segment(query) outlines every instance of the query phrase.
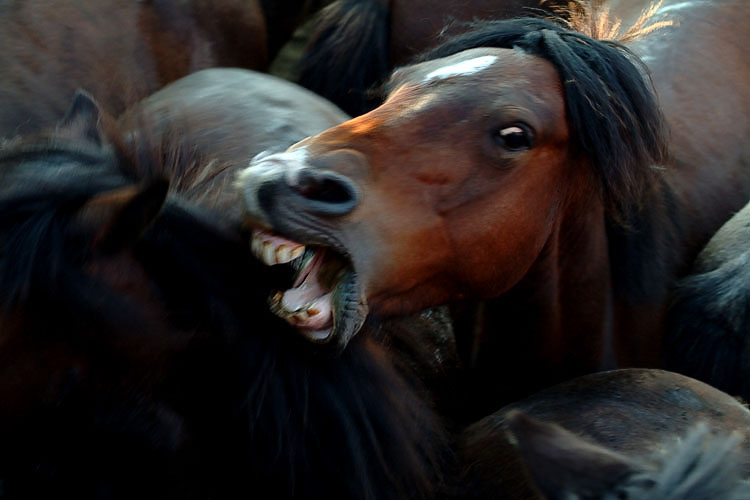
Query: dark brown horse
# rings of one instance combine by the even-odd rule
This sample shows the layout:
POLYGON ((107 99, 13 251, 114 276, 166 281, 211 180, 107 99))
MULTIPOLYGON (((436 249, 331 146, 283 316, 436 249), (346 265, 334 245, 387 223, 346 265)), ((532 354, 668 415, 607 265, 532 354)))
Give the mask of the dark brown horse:
POLYGON ((501 19, 534 14, 551 14, 551 8, 567 3, 559 0, 470 0, 461 2, 433 0, 336 0, 320 12, 308 45, 298 64, 298 83, 324 96, 355 116, 371 109, 379 103, 380 96, 376 88, 383 83, 393 68, 405 64, 418 54, 436 45, 442 36, 457 33, 466 29, 463 23, 481 19, 501 19))
POLYGON ((441 302, 460 303, 457 336, 473 387, 490 383, 489 392, 473 395, 481 416, 502 401, 578 374, 616 366, 660 366, 663 316, 670 289, 708 238, 750 195, 746 117, 750 109, 747 54, 739 48, 750 42, 744 24, 750 14, 750 4, 731 2, 664 4, 663 14, 680 22, 625 46, 598 40, 538 18, 489 22, 448 41, 424 57, 425 62, 397 70, 390 79, 388 99, 377 109, 296 145, 287 152, 261 159, 241 174, 250 220, 300 242, 325 248, 312 271, 336 260, 337 279, 323 278, 318 296, 305 298, 318 311, 325 307, 330 320, 311 322, 302 331, 320 342, 344 346, 368 312, 383 316, 404 315, 441 302), (643 68, 631 51, 642 57, 652 74, 658 101, 643 68), (478 304, 465 299, 487 299, 478 304))
POLYGON ((750 447, 750 411, 730 396, 694 379, 661 370, 627 369, 589 375, 552 387, 504 408, 468 427, 459 438, 457 452, 461 469, 456 479, 455 494, 459 499, 568 499, 572 498, 637 500, 641 499, 708 500, 716 498, 746 498, 750 490, 750 447))
MULTIPOLYGON (((223 71, 214 88, 208 74, 189 77, 203 85, 177 84, 160 94, 177 98, 161 108, 153 98, 139 108, 138 129, 116 127, 85 94, 79 94, 55 132, 5 142, 0 153, 0 404, 0 483, 7 498, 35 498, 58 495, 80 498, 213 498, 247 496, 270 498, 428 498, 438 483, 434 474, 441 433, 405 363, 392 358, 389 350, 371 336, 363 336, 341 360, 313 359, 287 325, 267 311, 267 297, 280 276, 253 258, 242 228, 206 202, 204 191, 217 189, 216 174, 246 164, 223 165, 220 153, 236 144, 213 132, 212 149, 169 149, 184 146, 168 127, 193 138, 220 123, 216 120, 267 98, 266 77, 223 71), (214 108, 204 124, 192 113, 208 93, 214 108), (171 105, 186 122, 169 123, 171 105), (161 131, 165 135, 148 140, 147 131, 161 131), (229 81, 245 89, 235 94, 229 81), (248 92, 255 81, 259 93, 248 92)), ((315 133, 301 124, 308 113, 322 110, 319 98, 305 108, 302 89, 294 113, 246 108, 245 129, 232 129, 235 140, 255 122, 285 118, 303 134, 315 133)), ((253 135, 247 134, 245 154, 252 155, 253 135)))
POLYGON ((65 111, 71 96, 77 88, 85 88, 111 113, 116 114, 170 82, 197 70, 218 66, 233 66, 262 70, 267 68, 274 51, 289 35, 305 2, 298 0, 267 2, 256 0, 187 1, 157 0, 144 2, 109 0, 14 0, 0 4, 0 138, 36 132, 43 128, 53 126, 65 111))

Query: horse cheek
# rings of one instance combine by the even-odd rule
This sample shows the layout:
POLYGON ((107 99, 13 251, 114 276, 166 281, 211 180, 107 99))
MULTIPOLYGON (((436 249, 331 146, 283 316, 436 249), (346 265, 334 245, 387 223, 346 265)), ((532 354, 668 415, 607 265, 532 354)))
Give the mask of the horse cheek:
POLYGON ((477 297, 487 298, 496 296, 506 291, 522 279, 539 255, 552 230, 552 217, 550 213, 554 211, 555 202, 538 203, 532 202, 540 196, 527 189, 520 189, 516 186, 507 186, 488 192, 471 203, 458 208, 450 217, 451 239, 455 254, 451 267, 456 275, 462 277, 462 284, 467 288, 466 292, 477 297))
POLYGON ((371 189, 369 200, 357 211, 357 222, 350 223, 347 240, 351 242, 353 262, 363 283, 369 306, 373 312, 385 315, 413 313, 434 304, 430 299, 425 305, 426 296, 443 303, 453 294, 444 283, 449 275, 453 259, 443 219, 413 197, 400 197, 403 201, 394 203, 393 197, 380 197, 371 189), (387 211, 381 210, 384 205, 393 209, 387 211), (388 297, 387 303, 381 301, 381 297, 388 297))

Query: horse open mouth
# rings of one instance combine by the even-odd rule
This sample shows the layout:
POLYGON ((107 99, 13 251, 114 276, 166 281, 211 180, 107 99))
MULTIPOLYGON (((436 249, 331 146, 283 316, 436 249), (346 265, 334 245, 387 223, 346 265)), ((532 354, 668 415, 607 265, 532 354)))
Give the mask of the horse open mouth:
POLYGON ((347 259, 330 247, 304 245, 263 230, 253 230, 251 246, 254 255, 267 265, 291 264, 296 272, 292 288, 274 293, 269 299, 272 312, 297 328, 304 337, 317 344, 323 344, 337 352, 341 351, 361 327, 367 314, 367 310, 353 267, 347 259))

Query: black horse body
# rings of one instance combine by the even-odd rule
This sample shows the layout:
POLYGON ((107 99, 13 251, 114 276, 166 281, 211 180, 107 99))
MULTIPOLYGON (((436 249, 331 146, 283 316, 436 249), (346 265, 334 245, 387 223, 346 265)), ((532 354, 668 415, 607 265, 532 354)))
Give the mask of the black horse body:
POLYGON ((337 360, 315 359, 297 344, 289 326, 269 312, 265 302, 278 273, 254 261, 242 233, 168 187, 179 183, 162 177, 169 169, 135 165, 114 131, 104 136, 97 106, 81 94, 55 133, 6 143, 0 151, 0 359, 0 483, 7 498, 36 498, 50 495, 129 498, 142 497, 384 498, 421 498, 433 489, 433 449, 441 443, 436 419, 407 378, 403 363, 397 368, 387 349, 372 338, 364 338, 337 360))

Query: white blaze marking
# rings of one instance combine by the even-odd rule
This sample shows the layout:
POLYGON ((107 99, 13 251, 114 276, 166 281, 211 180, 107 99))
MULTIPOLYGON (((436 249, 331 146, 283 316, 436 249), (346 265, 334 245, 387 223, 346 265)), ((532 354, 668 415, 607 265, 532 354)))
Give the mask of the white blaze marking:
POLYGON ((288 179, 296 179, 299 170, 305 166, 308 154, 306 148, 304 147, 292 151, 270 154, 263 152, 257 155, 251 161, 248 167, 239 174, 240 178, 246 178, 250 177, 259 178, 273 176, 282 174, 286 175, 288 179))
POLYGON ((497 56, 488 56, 490 55, 473 58, 449 65, 435 70, 426 75, 424 82, 425 82, 435 79, 442 79, 453 76, 473 74, 486 68, 492 64, 497 60, 497 56))
POLYGON ((274 180, 281 176, 285 176, 287 181, 291 186, 296 184, 300 170, 306 166, 308 152, 304 146, 295 150, 272 154, 265 152, 259 154, 251 160, 250 165, 238 173, 236 185, 244 191, 246 208, 249 213, 257 217, 263 215, 257 200, 256 191, 264 182, 274 180))

